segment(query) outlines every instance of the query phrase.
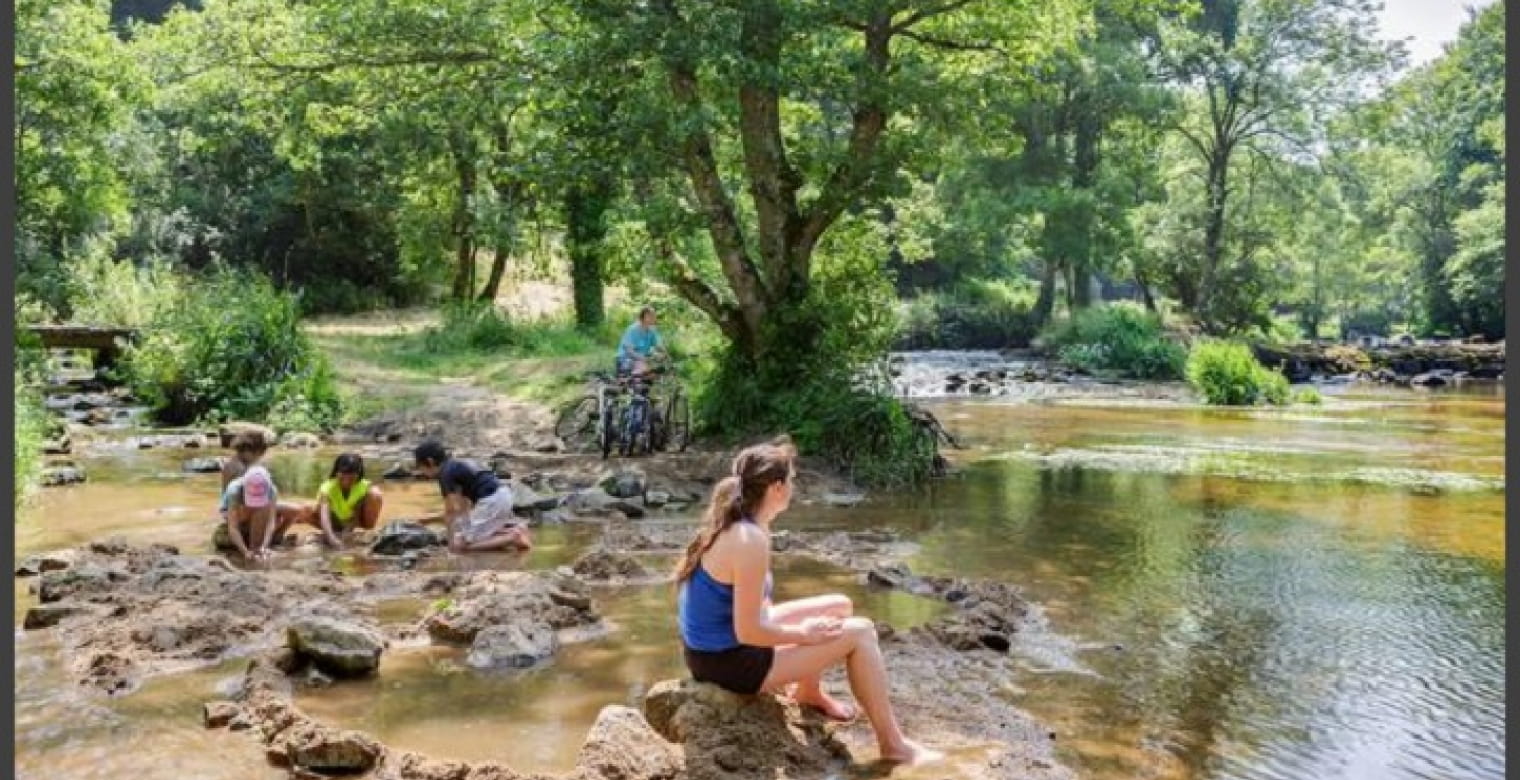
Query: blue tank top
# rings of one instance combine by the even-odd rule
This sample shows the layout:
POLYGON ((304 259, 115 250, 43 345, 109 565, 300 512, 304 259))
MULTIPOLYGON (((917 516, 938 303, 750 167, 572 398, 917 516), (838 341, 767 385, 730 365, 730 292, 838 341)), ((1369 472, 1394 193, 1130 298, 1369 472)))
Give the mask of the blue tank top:
MULTIPOLYGON (((733 614, 733 586, 719 582, 708 574, 700 562, 691 576, 681 584, 678 593, 678 611, 681 636, 686 646, 694 650, 706 652, 720 652, 740 646, 734 627, 733 614)), ((772 575, 767 571, 765 585, 765 596, 769 600, 772 590, 772 575)))

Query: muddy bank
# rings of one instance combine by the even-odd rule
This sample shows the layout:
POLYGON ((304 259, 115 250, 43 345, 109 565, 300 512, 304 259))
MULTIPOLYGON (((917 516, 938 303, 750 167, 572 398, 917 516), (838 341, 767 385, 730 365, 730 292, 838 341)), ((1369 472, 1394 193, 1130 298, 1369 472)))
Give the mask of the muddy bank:
POLYGON ((17 566, 17 577, 28 577, 40 603, 27 611, 23 624, 27 630, 56 629, 68 671, 80 685, 116 696, 136 689, 146 678, 200 667, 285 646, 305 662, 328 676, 360 676, 376 673, 391 642, 421 640, 467 648, 474 667, 524 667, 546 662, 563 642, 585 640, 605 630, 592 599, 579 579, 563 573, 495 572, 450 573, 388 572, 359 582, 336 573, 311 575, 290 571, 252 571, 236 568, 223 559, 189 557, 166 545, 138 546, 107 540, 76 549, 33 556, 17 566), (415 626, 382 628, 375 619, 375 603, 400 596, 434 598, 436 604, 415 626))

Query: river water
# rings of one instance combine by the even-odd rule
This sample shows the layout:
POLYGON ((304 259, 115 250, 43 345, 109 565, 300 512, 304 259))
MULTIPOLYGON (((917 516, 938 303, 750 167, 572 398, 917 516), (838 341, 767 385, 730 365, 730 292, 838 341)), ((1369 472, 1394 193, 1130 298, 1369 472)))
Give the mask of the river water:
MULTIPOLYGON (((782 528, 894 528, 922 546, 910 564, 917 572, 998 578, 1021 584, 1044 612, 1049 630, 1033 632, 1014 648, 1025 672, 1006 682, 1020 705, 1057 732, 1062 759, 1086 778, 1123 778, 1501 778, 1504 773, 1504 660, 1503 395, 1496 386, 1440 393, 1349 387, 1329 389, 1324 406, 1273 410, 1210 410, 1138 394, 932 401, 933 408, 968 448, 954 455, 960 473, 919 494, 877 494, 851 510, 799 505, 781 519, 782 528)), ((299 704, 313 715, 440 758, 502 761, 522 770, 566 770, 596 713, 604 704, 633 702, 652 682, 681 675, 669 587, 603 591, 597 603, 617 629, 607 638, 566 647, 549 667, 516 675, 486 675, 464 669, 458 650, 427 648, 389 652, 378 678, 302 694, 299 704)), ((17 770, 25 778, 282 778, 248 737, 200 728, 199 706, 238 673, 238 663, 158 680, 119 700, 88 697, 66 683, 49 633, 17 629, 17 770)), ((113 534, 205 550, 217 477, 177 475, 181 453, 148 452, 86 462, 91 483, 47 491, 17 524, 18 556, 113 534)), ((865 589, 848 573, 816 562, 778 565, 778 598, 831 589, 850 593, 863 613, 903 628, 931 619, 940 606, 911 596, 865 589)), ((474 558, 471 567, 551 567, 568 562, 600 536, 595 526, 541 528, 531 555, 474 558)), ((275 477, 289 495, 311 495, 333 452, 274 455, 275 477)), ((420 483, 387 485, 388 516, 434 510, 437 488, 420 483)), ((322 561, 309 554, 277 564, 363 570, 353 558, 322 561)), ((381 611, 384 619, 412 620, 423 605, 401 601, 381 611)), ((32 600, 19 580, 15 624, 32 600)))

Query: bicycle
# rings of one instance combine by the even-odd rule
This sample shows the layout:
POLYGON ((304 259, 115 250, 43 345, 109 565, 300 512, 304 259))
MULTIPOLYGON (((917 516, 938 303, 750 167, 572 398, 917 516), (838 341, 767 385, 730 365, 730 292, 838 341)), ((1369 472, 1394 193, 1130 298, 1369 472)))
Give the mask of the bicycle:
POLYGON ((618 407, 622 389, 619 381, 602 372, 597 372, 590 375, 596 382, 595 389, 563 407, 555 426, 555 433, 571 451, 583 451, 598 444, 604 458, 608 457, 617 437, 615 421, 618 417, 618 407))
POLYGON ((690 443, 691 417, 688 399, 678 383, 673 384, 663 404, 651 397, 651 391, 668 383, 661 381, 667 372, 662 368, 657 368, 651 373, 638 377, 631 377, 628 405, 623 411, 621 431, 621 451, 625 456, 637 453, 648 454, 658 451, 667 451, 673 444, 677 452, 684 452, 690 443))
POLYGON ((591 375, 597 382, 596 389, 565 406, 556 422, 555 433, 573 451, 583 451, 597 444, 605 460, 615 447, 625 456, 663 451, 674 444, 677 452, 684 452, 690 442, 691 416, 688 399, 678 383, 662 405, 650 397, 650 392, 667 372, 666 367, 656 367, 653 371, 641 376, 610 376, 601 371, 591 375))

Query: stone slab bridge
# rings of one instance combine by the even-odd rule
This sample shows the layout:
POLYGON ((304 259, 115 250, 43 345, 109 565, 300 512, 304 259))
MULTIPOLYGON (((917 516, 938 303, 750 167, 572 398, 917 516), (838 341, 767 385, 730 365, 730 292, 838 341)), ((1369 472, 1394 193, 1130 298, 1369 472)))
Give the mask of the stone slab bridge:
POLYGON ((94 364, 96 368, 111 368, 120 356, 126 345, 137 338, 137 330, 125 328, 112 328, 66 325, 33 325, 23 328, 38 338, 45 349, 81 349, 93 351, 95 355, 94 364))

